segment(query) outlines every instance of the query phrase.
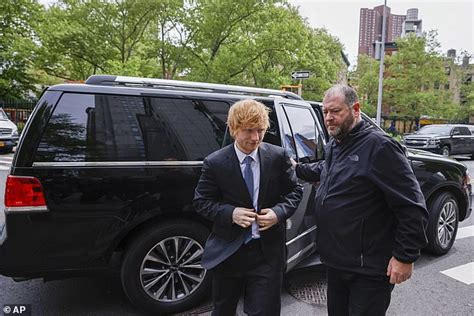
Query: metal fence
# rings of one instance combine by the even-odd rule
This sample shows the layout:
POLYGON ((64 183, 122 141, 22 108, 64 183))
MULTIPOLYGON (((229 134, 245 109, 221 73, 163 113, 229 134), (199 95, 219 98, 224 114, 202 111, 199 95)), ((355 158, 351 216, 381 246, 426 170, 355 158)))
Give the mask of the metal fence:
POLYGON ((411 133, 426 125, 437 124, 469 124, 468 120, 457 120, 437 119, 433 119, 406 117, 382 116, 382 122, 381 127, 385 130, 395 135, 400 134, 404 134, 411 133))
POLYGON ((21 130, 25 124, 29 116, 33 110, 36 104, 37 100, 16 100, 0 99, 0 107, 6 112, 9 117, 17 126, 21 130))

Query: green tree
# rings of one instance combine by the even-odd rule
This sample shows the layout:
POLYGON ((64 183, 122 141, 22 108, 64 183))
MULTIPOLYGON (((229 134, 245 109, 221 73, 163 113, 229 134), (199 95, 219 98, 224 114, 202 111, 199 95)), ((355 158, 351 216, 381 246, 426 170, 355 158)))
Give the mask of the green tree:
POLYGON ((438 52, 439 44, 436 39, 437 33, 432 31, 427 34, 423 37, 409 36, 397 40, 398 52, 391 56, 387 56, 384 85, 384 104, 390 105, 391 115, 418 117, 422 115, 428 115, 441 118, 454 118, 457 113, 457 108, 453 102, 451 94, 448 90, 442 89, 449 79, 446 75, 443 59, 438 52))
POLYGON ((302 69, 309 70, 315 74, 311 79, 305 82, 305 95, 320 99, 324 90, 337 79, 338 73, 343 66, 341 56, 342 45, 325 30, 311 29, 295 8, 283 1, 269 0, 197 0, 193 1, 171 0, 123 0, 109 1, 87 0, 59 0, 47 10, 44 24, 40 27, 41 52, 38 64, 40 69, 53 76, 73 80, 83 80, 92 74, 101 73, 177 79, 278 88, 282 84, 290 83, 291 71, 302 69))
POLYGON ((372 117, 376 116, 378 91, 378 86, 379 62, 370 56, 364 55, 358 55, 357 67, 350 74, 350 80, 352 85, 357 89, 363 111, 368 115, 372 117))
POLYGON ((34 85, 36 80, 31 68, 35 60, 37 47, 36 43, 38 38, 35 29, 41 15, 42 7, 34 0, 4 0, 0 2, 0 98, 18 99, 27 98, 30 92, 34 92, 36 89, 34 85))
POLYGON ((188 77, 193 80, 212 81, 225 83, 277 88, 281 85, 291 83, 290 72, 297 70, 310 70, 314 75, 305 82, 304 96, 309 99, 320 100, 324 90, 337 80, 337 75, 343 66, 341 55, 342 45, 325 30, 311 28, 299 14, 296 8, 283 2, 247 0, 237 3, 230 1, 218 1, 218 5, 209 5, 214 2, 203 1, 204 5, 197 6, 192 21, 198 21, 190 25, 190 29, 198 30, 193 45, 190 49, 194 64, 188 77))
POLYGON ((290 63, 286 64, 285 74, 290 73, 294 70, 309 70, 312 74, 309 79, 302 82, 304 87, 303 92, 303 98, 310 100, 322 100, 324 92, 332 85, 339 80, 338 76, 341 71, 345 70, 347 66, 344 63, 342 57, 343 46, 338 39, 329 34, 328 30, 312 28, 306 25, 306 27, 299 31, 305 35, 304 40, 299 40, 294 47, 298 47, 290 63))
POLYGON ((85 80, 90 74, 103 73, 119 73, 123 75, 148 75, 150 71, 148 60, 143 58, 144 50, 142 40, 154 18, 155 6, 156 1, 147 0, 102 1, 92 0, 61 0, 54 4, 47 10, 45 19, 48 23, 43 23, 40 32, 42 47, 39 65, 46 73, 58 77, 71 80, 85 80))

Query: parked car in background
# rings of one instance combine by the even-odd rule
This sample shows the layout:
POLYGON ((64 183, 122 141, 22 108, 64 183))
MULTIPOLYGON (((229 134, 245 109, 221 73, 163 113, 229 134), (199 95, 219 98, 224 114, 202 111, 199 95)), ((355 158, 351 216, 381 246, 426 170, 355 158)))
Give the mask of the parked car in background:
POLYGON ((474 135, 473 133, 474 127, 469 125, 453 124, 434 124, 424 126, 414 133, 406 135, 402 138, 402 143, 409 148, 420 149, 443 155, 443 156, 458 155, 470 155, 474 160, 474 135))
POLYGON ((18 129, 16 125, 10 120, 8 116, 2 108, 0 108, 0 153, 7 153, 11 152, 13 148, 17 143, 19 138, 18 129))
MULTIPOLYGON (((63 84, 50 87, 42 95, 22 133, 7 181, 5 193, 5 221, 0 215, 0 274, 19 280, 34 278, 55 279, 112 271, 119 272, 125 293, 133 304, 151 314, 170 314, 189 309, 209 293, 209 274, 201 265, 202 251, 213 224, 193 212, 192 201, 205 156, 232 142, 226 126, 228 110, 239 99, 254 98, 270 108, 270 126, 263 141, 286 148, 299 162, 310 162, 325 158, 323 148, 329 139, 318 103, 305 101, 293 93, 248 87, 156 79, 109 76, 92 76, 83 84, 63 84)), ((430 214, 429 238, 431 251, 439 255, 448 252, 454 242, 459 222, 469 217, 471 211, 470 182, 465 165, 450 159, 420 151, 409 156, 427 203, 430 214)), ((316 184, 302 182, 304 189, 303 199, 294 215, 279 227, 286 230, 286 271, 320 263, 315 233, 318 228, 313 206, 316 184)))

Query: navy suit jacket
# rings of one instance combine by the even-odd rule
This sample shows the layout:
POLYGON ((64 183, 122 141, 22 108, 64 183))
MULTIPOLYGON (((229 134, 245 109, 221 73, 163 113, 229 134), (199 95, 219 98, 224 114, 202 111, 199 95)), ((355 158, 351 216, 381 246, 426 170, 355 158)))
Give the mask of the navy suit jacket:
MULTIPOLYGON (((193 204, 197 213, 213 222, 212 231, 206 243, 202 261, 203 267, 207 269, 213 268, 237 251, 244 242, 246 229, 232 222, 232 211, 237 207, 253 208, 253 204, 244 181, 233 143, 213 153, 206 157, 203 163, 202 173, 196 188, 193 204)), ((267 230, 260 232, 263 252, 267 262, 277 269, 284 269, 286 256, 285 249, 285 241, 286 219, 293 215, 302 197, 302 188, 297 182, 296 176, 287 153, 283 148, 262 142, 258 151, 260 163, 260 185, 258 201, 259 209, 270 208, 274 211, 278 218, 278 223, 267 230)))

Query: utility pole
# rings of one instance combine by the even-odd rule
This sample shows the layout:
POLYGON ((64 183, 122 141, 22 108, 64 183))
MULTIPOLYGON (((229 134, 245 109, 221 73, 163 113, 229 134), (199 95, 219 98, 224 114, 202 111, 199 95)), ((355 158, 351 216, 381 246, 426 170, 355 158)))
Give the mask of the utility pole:
POLYGON ((386 10, 387 0, 385 0, 384 3, 383 13, 382 26, 382 35, 380 51, 380 59, 379 78, 378 89, 377 110, 376 123, 379 127, 381 125, 381 121, 382 99, 383 82, 384 62, 385 39, 386 19, 386 10))

